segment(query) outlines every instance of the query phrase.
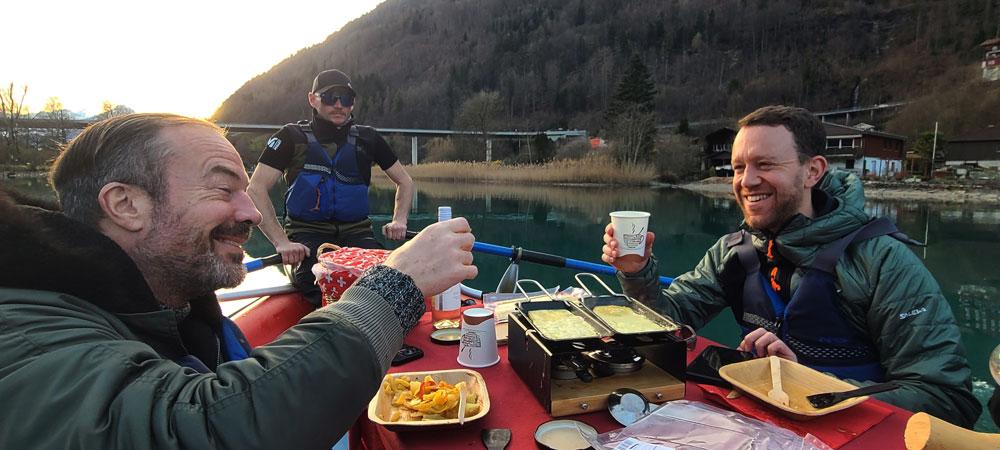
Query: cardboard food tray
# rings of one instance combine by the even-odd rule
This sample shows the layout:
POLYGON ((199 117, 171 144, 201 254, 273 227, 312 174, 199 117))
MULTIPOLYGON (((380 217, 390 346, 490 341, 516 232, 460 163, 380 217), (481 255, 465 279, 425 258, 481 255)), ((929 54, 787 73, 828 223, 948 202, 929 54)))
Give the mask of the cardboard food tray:
MULTIPOLYGON (((483 377, 477 371, 466 369, 452 369, 448 370, 396 373, 387 374, 397 377, 407 376, 414 381, 422 381, 426 375, 430 375, 435 381, 444 381, 453 385, 465 380, 470 392, 477 393, 481 407, 477 414, 465 418, 465 426, 483 417, 490 411, 490 398, 483 377)), ((372 422, 383 426, 387 429, 395 432, 413 430, 429 430, 445 428, 455 428, 460 426, 458 418, 452 419, 390 422, 389 417, 394 408, 391 404, 391 395, 383 391, 380 384, 379 391, 370 402, 368 408, 368 417, 372 422)))
POLYGON ((719 369, 720 376, 741 391, 760 400, 788 417, 799 420, 806 420, 849 408, 867 400, 868 396, 852 398, 825 408, 818 409, 813 407, 805 396, 821 393, 846 391, 856 389, 856 386, 792 361, 779 358, 782 388, 789 396, 789 406, 784 406, 771 399, 768 394, 772 387, 769 358, 758 358, 724 366, 719 369))

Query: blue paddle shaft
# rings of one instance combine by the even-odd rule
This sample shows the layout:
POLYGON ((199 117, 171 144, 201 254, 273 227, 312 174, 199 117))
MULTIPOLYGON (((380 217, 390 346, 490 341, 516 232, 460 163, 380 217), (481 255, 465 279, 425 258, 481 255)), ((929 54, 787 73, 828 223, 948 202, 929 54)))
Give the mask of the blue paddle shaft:
MULTIPOLYGON (((521 249, 521 253, 520 260, 558 267, 563 267, 580 271, 599 274, 611 275, 615 276, 618 270, 609 265, 599 264, 528 250, 521 249)), ((475 242, 471 251, 506 257, 513 259, 518 249, 515 247, 507 247, 481 242, 475 242)), ((673 280, 672 278, 660 275, 659 280, 660 284, 669 285, 673 280)))
MULTIPOLYGON (((477 241, 473 245, 472 251, 514 259, 516 253, 520 252, 519 260, 557 267, 563 267, 585 272, 615 276, 618 270, 609 265, 599 264, 567 258, 561 256, 528 250, 517 247, 508 247, 477 241)), ((673 279, 665 276, 659 276, 659 284, 668 285, 672 283, 673 279)), ((411 238, 419 234, 414 231, 406 231, 406 237, 411 238)))
POLYGON ((255 271, 271 265, 280 264, 282 261, 282 256, 279 254, 275 254, 266 257, 249 261, 245 263, 245 267, 248 273, 249 272, 255 271))

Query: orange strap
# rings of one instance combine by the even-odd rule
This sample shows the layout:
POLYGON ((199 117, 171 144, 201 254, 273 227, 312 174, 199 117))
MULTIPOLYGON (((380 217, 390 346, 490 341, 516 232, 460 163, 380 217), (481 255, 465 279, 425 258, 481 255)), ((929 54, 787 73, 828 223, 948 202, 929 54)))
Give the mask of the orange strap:
MULTIPOLYGON (((778 267, 774 266, 770 272, 770 282, 772 289, 776 292, 780 292, 781 288, 777 281, 778 271, 778 267)), ((768 243, 767 251, 766 255, 769 262, 774 262, 774 257, 773 248, 774 240, 770 240, 768 243)))

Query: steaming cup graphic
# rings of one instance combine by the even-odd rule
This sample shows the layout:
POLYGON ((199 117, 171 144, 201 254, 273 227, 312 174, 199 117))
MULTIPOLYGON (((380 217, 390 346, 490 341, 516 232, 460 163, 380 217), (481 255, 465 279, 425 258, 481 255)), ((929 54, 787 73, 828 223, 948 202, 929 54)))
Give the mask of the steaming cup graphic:
POLYGON ((650 213, 638 211, 616 211, 610 213, 611 221, 614 227, 614 237, 618 244, 618 251, 619 257, 632 254, 641 256, 645 253, 646 235, 650 213))
POLYGON ((495 318, 492 312, 484 308, 470 308, 463 311, 461 330, 462 334, 459 347, 458 363, 466 367, 475 368, 487 367, 498 363, 500 359, 498 352, 496 338, 495 318))

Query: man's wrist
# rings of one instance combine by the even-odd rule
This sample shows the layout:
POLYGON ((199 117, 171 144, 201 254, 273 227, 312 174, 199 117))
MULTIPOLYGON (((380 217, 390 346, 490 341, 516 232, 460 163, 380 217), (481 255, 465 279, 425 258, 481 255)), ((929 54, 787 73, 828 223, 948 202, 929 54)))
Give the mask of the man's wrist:
POLYGON ((393 309, 400 322, 401 327, 407 332, 415 326, 424 312, 425 308, 423 295, 410 276, 393 268, 383 265, 377 265, 366 270, 354 285, 369 289, 383 298, 393 309))
POLYGON ((652 269, 654 261, 655 256, 651 255, 646 261, 645 265, 637 271, 633 272, 627 272, 619 270, 619 273, 626 279, 636 279, 645 278, 652 269))

